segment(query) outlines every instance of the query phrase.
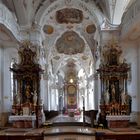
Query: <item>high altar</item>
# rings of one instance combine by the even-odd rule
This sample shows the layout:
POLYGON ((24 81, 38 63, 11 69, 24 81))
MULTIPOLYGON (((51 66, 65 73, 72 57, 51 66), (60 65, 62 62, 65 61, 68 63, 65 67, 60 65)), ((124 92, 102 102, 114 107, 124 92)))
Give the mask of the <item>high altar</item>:
POLYGON ((110 128, 124 127, 128 127, 130 118, 131 108, 131 98, 129 94, 128 96, 127 85, 128 73, 130 69, 129 65, 127 64, 125 59, 122 59, 122 55, 121 57, 122 52, 121 48, 114 42, 112 42, 104 47, 102 51, 102 58, 101 63, 98 70, 97 71, 100 76, 101 84, 101 90, 100 111, 100 121, 101 121, 110 128))
POLYGON ((13 126, 15 127, 22 128, 39 127, 41 124, 42 116, 41 112, 42 108, 40 96, 40 84, 41 74, 43 71, 40 67, 40 65, 35 62, 36 56, 35 46, 33 46, 30 42, 26 41, 21 45, 21 46, 18 52, 19 54, 20 60, 19 64, 16 63, 16 61, 10 69, 13 74, 13 97, 12 114, 9 118, 9 120, 13 122, 13 126))

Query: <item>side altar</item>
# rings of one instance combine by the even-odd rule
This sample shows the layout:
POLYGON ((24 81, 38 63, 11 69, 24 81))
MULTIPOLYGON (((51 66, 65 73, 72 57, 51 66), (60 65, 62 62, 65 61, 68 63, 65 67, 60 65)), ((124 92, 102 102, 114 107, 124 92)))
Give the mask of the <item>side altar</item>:
POLYGON ((14 127, 23 128, 37 127, 41 126, 42 122, 42 105, 40 97, 40 83, 41 75, 43 72, 43 71, 40 66, 36 61, 36 46, 33 46, 30 42, 26 41, 21 44, 21 46, 18 51, 19 55, 19 62, 17 65, 16 61, 11 68, 10 69, 10 70, 13 74, 13 99, 12 112, 10 117, 9 115, 9 121, 12 121, 14 127))
POLYGON ((131 97, 132 96, 128 95, 127 86, 128 73, 130 69, 129 65, 127 64, 125 59, 122 59, 122 55, 121 57, 122 52, 121 47, 116 44, 118 43, 112 42, 104 47, 102 51, 101 63, 98 70, 97 71, 100 76, 101 84, 101 90, 100 109, 100 120, 103 121, 102 123, 110 128, 124 127, 128 127, 129 125, 130 116, 131 110, 131 97))

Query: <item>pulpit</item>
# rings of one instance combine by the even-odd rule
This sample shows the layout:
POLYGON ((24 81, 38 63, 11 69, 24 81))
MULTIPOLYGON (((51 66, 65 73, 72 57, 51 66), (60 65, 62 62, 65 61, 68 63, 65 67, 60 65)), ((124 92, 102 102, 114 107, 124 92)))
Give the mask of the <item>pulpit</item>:
POLYGON ((130 117, 131 109, 131 97, 132 96, 128 95, 127 87, 127 83, 128 73, 130 69, 129 65, 127 64, 125 59, 124 58, 122 62, 122 55, 121 57, 122 52, 121 47, 116 43, 112 41, 112 42, 103 48, 102 52, 101 63, 98 70, 97 71, 100 76, 101 84, 101 93, 100 108, 101 112, 100 113, 100 117, 103 120, 107 121, 108 125, 108 127, 120 127, 124 126, 124 127, 128 126, 130 117), (122 123, 123 123, 122 119, 125 119, 125 124, 123 125, 118 125, 122 123))
MULTIPOLYGON (((43 72, 43 71, 40 66, 36 61, 36 50, 34 45, 27 41, 26 41, 22 43, 21 46, 18 51, 20 60, 18 64, 16 63, 14 63, 10 70, 13 74, 13 99, 12 112, 12 116, 9 117, 9 119, 14 121, 14 124, 19 121, 21 125, 21 126, 25 127, 25 125, 28 120, 29 123, 29 119, 31 119, 30 123, 32 124, 32 120, 34 122, 35 120, 35 126, 38 127, 41 125, 41 121, 42 113, 41 115, 42 106, 40 96, 40 81, 41 75, 43 72), (23 124, 24 121, 24 126, 23 124), (26 118, 25 116, 26 114, 26 118)), ((31 124, 30 127, 32 126, 31 124)))

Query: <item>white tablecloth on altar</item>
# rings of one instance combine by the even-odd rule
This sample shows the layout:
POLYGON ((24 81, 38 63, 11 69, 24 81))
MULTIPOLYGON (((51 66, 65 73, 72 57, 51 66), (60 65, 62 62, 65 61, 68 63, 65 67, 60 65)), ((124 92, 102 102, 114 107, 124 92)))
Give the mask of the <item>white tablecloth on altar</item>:
POLYGON ((130 120, 130 116, 128 115, 118 115, 120 116, 114 115, 115 116, 111 115, 110 116, 106 116, 106 120, 113 120, 111 121, 116 120, 130 120))
POLYGON ((9 117, 9 121, 17 121, 21 120, 25 121, 26 120, 31 121, 35 121, 36 120, 36 116, 34 115, 25 115, 21 116, 17 115, 12 115, 10 116, 9 117))
POLYGON ((34 129, 35 125, 36 117, 35 115, 25 115, 21 116, 17 115, 12 115, 10 116, 9 117, 9 121, 13 122, 20 121, 31 121, 32 122, 32 126, 34 129))

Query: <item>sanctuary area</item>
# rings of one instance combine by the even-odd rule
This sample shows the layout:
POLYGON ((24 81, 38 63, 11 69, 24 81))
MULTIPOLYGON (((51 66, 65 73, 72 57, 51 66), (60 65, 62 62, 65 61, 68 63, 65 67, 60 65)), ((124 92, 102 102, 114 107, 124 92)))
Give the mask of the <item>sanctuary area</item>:
POLYGON ((0 0, 0 139, 9 140, 17 139, 48 140, 54 139, 59 140, 83 140, 92 139, 100 140, 104 139, 127 140, 131 139, 136 140, 140 139, 140 93, 139 95, 140 87, 139 85, 140 81, 140 43, 139 39, 140 35, 140 0, 46 0, 0 0))

